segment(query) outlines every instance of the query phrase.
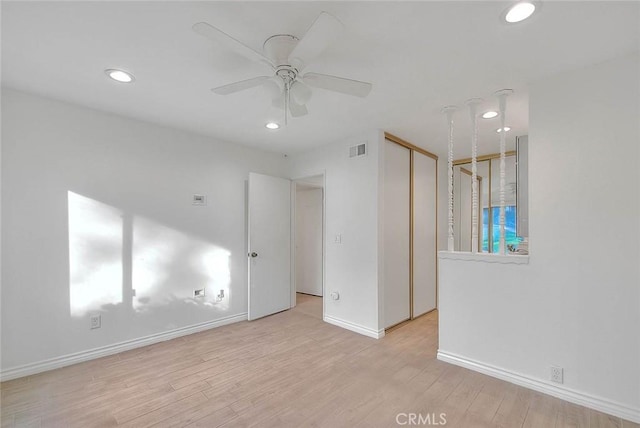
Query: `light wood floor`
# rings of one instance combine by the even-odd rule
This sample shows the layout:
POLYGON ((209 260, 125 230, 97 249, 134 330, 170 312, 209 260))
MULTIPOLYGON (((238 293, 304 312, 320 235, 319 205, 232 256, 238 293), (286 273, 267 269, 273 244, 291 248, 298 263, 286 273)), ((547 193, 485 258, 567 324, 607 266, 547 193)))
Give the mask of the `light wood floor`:
POLYGON ((637 425, 436 360, 437 338, 437 316, 435 312, 399 328, 380 340, 370 339, 328 324, 307 313, 310 306, 319 302, 318 297, 292 310, 252 322, 243 322, 45 373, 2 383, 2 426, 89 427, 125 426, 130 427, 161 426, 241 427, 248 426, 271 427, 394 427, 397 413, 445 414, 448 427, 632 427, 637 425))
POLYGON ((313 317, 321 320, 323 317, 323 310, 322 297, 319 297, 301 293, 297 293, 296 306, 294 310, 299 313, 313 317))

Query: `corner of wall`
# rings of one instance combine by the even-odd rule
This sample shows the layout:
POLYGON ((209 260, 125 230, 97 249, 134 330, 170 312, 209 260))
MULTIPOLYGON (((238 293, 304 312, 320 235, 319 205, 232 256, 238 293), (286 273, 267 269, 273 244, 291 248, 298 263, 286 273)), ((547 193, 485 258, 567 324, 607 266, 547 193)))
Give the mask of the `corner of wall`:
POLYGON ((378 163, 377 167, 378 173, 378 179, 377 183, 378 189, 378 199, 377 208, 378 212, 377 231, 377 246, 378 244, 377 261, 377 280, 378 324, 378 329, 384 332, 384 253, 384 220, 385 216, 384 207, 384 184, 385 178, 384 169, 385 153, 384 155, 385 143, 385 135, 384 131, 380 129, 377 134, 378 144, 377 150, 378 156, 378 163))

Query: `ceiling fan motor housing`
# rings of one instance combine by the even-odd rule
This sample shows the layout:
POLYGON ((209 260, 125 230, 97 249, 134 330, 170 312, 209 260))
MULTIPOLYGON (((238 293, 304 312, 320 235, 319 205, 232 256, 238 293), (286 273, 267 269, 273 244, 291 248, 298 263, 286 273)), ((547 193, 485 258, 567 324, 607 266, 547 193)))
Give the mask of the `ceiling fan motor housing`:
POLYGON ((284 35, 275 35, 268 38, 263 45, 263 51, 266 57, 270 59, 275 66, 278 68, 287 66, 290 67, 289 62, 289 56, 299 41, 297 37, 290 35, 282 34, 284 35))
POLYGON ((288 65, 282 65, 277 67, 276 71, 276 75, 282 79, 286 83, 292 83, 296 79, 298 71, 294 68, 288 65))

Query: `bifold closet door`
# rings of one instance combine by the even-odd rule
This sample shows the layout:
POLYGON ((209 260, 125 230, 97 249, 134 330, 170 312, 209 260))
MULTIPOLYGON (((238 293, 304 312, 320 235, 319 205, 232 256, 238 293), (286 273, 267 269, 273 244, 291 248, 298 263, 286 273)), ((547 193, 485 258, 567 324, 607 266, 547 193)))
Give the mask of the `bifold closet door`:
POLYGON ((385 328, 393 326, 410 318, 410 278, 409 274, 410 260, 410 172, 411 150, 389 141, 385 141, 384 166, 384 308, 385 328))
POLYGON ((436 269, 436 194, 437 160, 420 153, 414 150, 413 169, 413 292, 413 317, 419 316, 436 308, 436 284, 437 280, 436 269))

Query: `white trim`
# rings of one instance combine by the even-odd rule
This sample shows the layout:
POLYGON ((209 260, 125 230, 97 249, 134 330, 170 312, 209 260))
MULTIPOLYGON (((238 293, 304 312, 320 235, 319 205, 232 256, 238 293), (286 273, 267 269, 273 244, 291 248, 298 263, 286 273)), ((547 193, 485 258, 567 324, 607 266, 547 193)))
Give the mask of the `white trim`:
POLYGON ((247 312, 218 319, 213 321, 197 324, 147 336, 75 353, 49 359, 7 369, 0 372, 0 380, 5 381, 59 368, 102 357, 153 344, 210 329, 242 321, 247 320, 247 312))
POLYGON ((437 359, 449 363, 491 376, 502 380, 540 392, 577 404, 628 420, 636 423, 640 423, 640 408, 633 408, 621 403, 615 402, 604 398, 567 388, 558 386, 514 372, 469 359, 461 356, 443 351, 438 349, 437 359))
POLYGON ((438 254, 439 259, 470 261, 490 263, 511 264, 529 264, 529 255, 518 255, 516 254, 502 255, 495 253, 477 253, 454 251, 456 252, 443 251, 439 251, 438 254))
POLYGON ((325 323, 326 322, 348 330, 370 337, 377 339, 384 337, 385 333, 384 329, 376 330, 353 323, 329 316, 325 314, 324 319, 325 323))

